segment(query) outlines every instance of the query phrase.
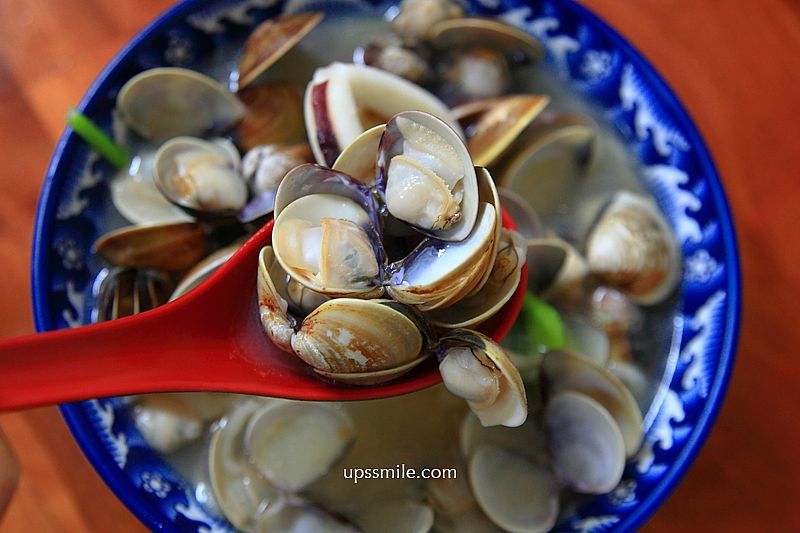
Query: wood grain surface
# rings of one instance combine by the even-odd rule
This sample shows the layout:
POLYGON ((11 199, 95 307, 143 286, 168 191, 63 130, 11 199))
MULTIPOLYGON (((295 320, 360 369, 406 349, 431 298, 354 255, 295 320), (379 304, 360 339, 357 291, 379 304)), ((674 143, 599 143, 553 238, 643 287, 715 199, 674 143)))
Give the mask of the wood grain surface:
MULTIPOLYGON (((648 522, 643 531, 800 531, 800 467, 800 426, 796 412, 800 403, 800 331, 797 308, 800 297, 800 137, 800 3, 796 0, 637 0, 583 0, 642 51, 673 87, 698 125, 713 154, 733 208, 744 273, 744 313, 736 370, 721 416, 693 468, 663 508, 648 522)), ((0 0, 0 266, 0 336, 7 337, 33 331, 29 289, 29 262, 34 211, 43 177, 68 107, 75 104, 101 69, 133 34, 170 5, 171 0, 0 0)), ((0 526, 0 532, 135 532, 145 530, 106 487, 78 449, 55 407, 0 415, 0 424, 23 468, 20 485, 0 526)))

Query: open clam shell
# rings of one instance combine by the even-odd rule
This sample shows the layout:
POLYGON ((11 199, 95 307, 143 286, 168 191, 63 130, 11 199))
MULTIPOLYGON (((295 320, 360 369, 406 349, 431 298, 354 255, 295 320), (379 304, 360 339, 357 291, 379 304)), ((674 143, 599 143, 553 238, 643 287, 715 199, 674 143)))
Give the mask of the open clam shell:
POLYGON ((163 144, 156 154, 154 164, 154 180, 156 185, 168 200, 197 218, 235 217, 247 202, 248 190, 246 183, 238 173, 240 161, 238 151, 228 143, 215 143, 192 137, 176 137, 163 144))
POLYGON ((193 222, 180 222, 176 223, 159 224, 125 227, 107 234, 98 239, 93 246, 96 252, 117 266, 139 268, 152 268, 165 271, 178 271, 186 269, 197 263, 207 252, 209 246, 206 233, 200 224, 193 222))
POLYGON ((468 136, 467 147, 476 166, 490 166, 508 150, 514 142, 548 104, 550 100, 549 96, 520 94, 507 96, 463 104, 452 110, 466 130, 468 136))
POLYGON ((591 229, 586 241, 586 256, 590 271, 603 282, 619 290, 636 302, 645 305, 652 305, 661 302, 675 290, 681 275, 681 260, 676 238, 664 217, 653 202, 643 196, 621 191, 609 203, 591 229))
POLYGON ((378 154, 380 142, 386 125, 380 124, 364 132, 344 149, 333 164, 332 169, 346 174, 369 187, 375 183, 377 170, 377 163, 376 154, 378 154))
POLYGON ((353 384, 367 384, 364 379, 377 378, 386 381, 402 374, 423 360, 427 354, 422 350, 430 344, 414 321, 394 306, 385 305, 382 300, 364 300, 345 298, 337 298, 324 303, 305 318, 300 329, 291 340, 294 352, 320 374, 353 384))
POLYGON ((486 269, 485 273, 468 295, 473 295, 480 291, 487 282, 494 267, 499 250, 499 245, 503 229, 502 224, 503 215, 501 203, 498 191, 495 186, 493 178, 487 169, 482 167, 475 167, 476 178, 477 180, 479 201, 488 203, 495 208, 496 219, 495 232, 492 249, 489 255, 490 266, 486 269))
POLYGON ((537 39, 526 32, 503 22, 486 18, 470 17, 462 17, 441 21, 433 25, 430 31, 430 38, 433 46, 440 50, 448 50, 478 47, 492 49, 516 63, 529 63, 539 61, 544 55, 544 49, 537 39))
POLYGON ((334 407, 310 402, 273 402, 260 409, 250 417, 243 436, 244 452, 251 464, 275 486, 290 492, 301 491, 325 475, 350 447, 355 437, 355 429, 345 411, 334 407))
POLYGON ((316 12, 291 15, 285 15, 267 20, 259 25, 252 33, 245 44, 238 66, 239 82, 240 91, 248 86, 312 30, 316 27, 323 18, 323 13, 316 12))
POLYGON ((477 283, 491 266, 490 262, 496 226, 496 214, 493 206, 483 203, 480 207, 476 223, 472 231, 467 238, 459 242, 448 242, 429 238, 424 240, 403 260, 390 266, 391 275, 386 289, 395 300, 412 305, 424 305, 424 309, 428 310, 436 308, 459 294, 466 295, 474 284, 468 285, 471 280, 477 283))
POLYGON ((496 258, 488 280, 479 291, 458 301, 453 305, 431 311, 428 316, 434 325, 447 328, 461 328, 472 327, 485 321, 498 312, 513 295, 519 285, 522 267, 525 261, 526 244, 522 238, 504 229, 499 244, 496 258))
POLYGON ((305 164, 297 167, 288 172, 281 182, 276 193, 274 209, 274 215, 276 219, 289 204, 303 197, 314 194, 330 194, 342 196, 355 202, 366 212, 375 228, 380 228, 380 221, 378 217, 378 206, 369 188, 343 171, 328 168, 314 164, 305 164))
POLYGON ((331 166, 342 151, 362 133, 373 126, 387 122, 390 117, 402 111, 417 110, 427 112, 443 120, 463 136, 457 123, 452 117, 447 106, 432 94, 413 83, 377 68, 335 62, 328 66, 316 70, 305 92, 305 121, 310 144, 318 163, 331 166))
POLYGON ((495 174, 500 186, 511 189, 525 199, 540 216, 545 217, 555 214, 570 200, 593 158, 597 127, 591 119, 583 115, 564 114, 558 115, 542 116, 520 135, 515 145, 519 147, 514 153, 498 164, 495 174))
POLYGON ((630 458, 640 447, 643 436, 643 428, 642 415, 637 402, 624 384, 610 371, 579 355, 565 351, 551 351, 544 358, 541 369, 542 380, 548 395, 555 395, 562 391, 572 391, 587 395, 602 405, 613 418, 623 438, 625 455, 630 458))
POLYGON ((588 273, 588 268, 586 261, 574 247, 565 241, 557 237, 528 239, 527 257, 528 271, 528 289, 545 299, 570 301, 579 299, 583 292, 584 282, 588 273))
POLYGON ((562 482, 578 492, 592 494, 603 494, 613 489, 621 480, 625 463, 625 448, 622 435, 614 419, 602 405, 590 397, 580 393, 571 391, 564 391, 557 394, 549 400, 545 413, 545 422, 554 470, 562 482))
POLYGON ((485 426, 502 425, 513 427, 521 426, 526 420, 528 412, 527 398, 520 374, 507 354, 500 346, 483 334, 467 330, 458 330, 442 337, 440 341, 440 370, 444 384, 450 392, 466 400, 470 408, 485 426))
POLYGON ((257 510, 262 506, 268 506, 279 502, 281 497, 279 491, 268 483, 249 463, 244 453, 243 440, 249 421, 254 414, 266 404, 275 400, 249 398, 240 403, 225 417, 221 420, 212 435, 209 448, 208 467, 214 498, 227 519, 238 529, 245 530, 253 527, 253 517, 258 515, 257 510))
POLYGON ((154 308, 166 302, 172 287, 170 279, 157 270, 146 268, 139 269, 133 268, 114 268, 109 271, 100 284, 96 302, 98 322, 116 319, 134 315, 154 308))
POLYGON ((476 218, 479 203, 477 178, 470 156, 459 134, 444 122, 431 114, 418 111, 406 111, 396 115, 389 120, 380 143, 378 165, 378 184, 389 212, 395 217, 438 239, 450 241, 464 240, 472 230, 476 218), (420 198, 427 198, 426 202, 420 202, 420 198))
POLYGON ((289 203, 276 217, 273 233, 273 246, 276 257, 285 271, 295 280, 317 292, 333 296, 347 296, 376 297, 383 293, 383 288, 380 282, 383 270, 383 254, 377 232, 373 226, 369 215, 359 204, 344 196, 320 193, 303 196, 289 203))
POLYGON ((156 150, 146 150, 134 157, 129 169, 122 170, 115 175, 109 185, 112 202, 121 215, 133 224, 153 224, 173 222, 188 221, 192 219, 187 213, 168 201, 156 186, 153 177, 153 167, 156 150))
POLYGON ((559 508, 558 496, 559 487, 549 470, 514 452, 495 446, 486 445, 476 449, 469 462, 469 473, 471 486, 476 499, 481 508, 492 521, 506 531, 517 533, 536 533, 549 531, 556 522, 559 508))
POLYGON ((122 88, 117 97, 117 111, 124 122, 137 133, 146 139, 160 141, 179 136, 205 136, 226 131, 244 115, 244 106, 232 93, 213 79, 198 72, 178 67, 164 67, 147 70, 131 78, 122 88))

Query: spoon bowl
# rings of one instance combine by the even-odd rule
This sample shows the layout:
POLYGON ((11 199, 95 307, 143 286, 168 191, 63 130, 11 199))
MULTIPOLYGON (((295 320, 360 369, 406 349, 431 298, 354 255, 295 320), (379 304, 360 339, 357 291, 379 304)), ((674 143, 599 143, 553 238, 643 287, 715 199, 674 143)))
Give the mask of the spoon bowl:
MULTIPOLYGON (((267 337, 259 318, 256 285, 258 254, 262 247, 271 243, 273 222, 269 221, 256 233, 223 265, 203 283, 177 300, 141 314, 83 327, 0 341, 0 411, 101 397, 168 391, 203 391, 232 392, 302 400, 337 401, 381 398, 409 393, 441 382, 436 359, 432 357, 406 375, 387 383, 364 387, 349 386, 322 379, 298 358, 277 348, 267 337)), ((521 309, 527 275, 523 270, 521 284, 507 306, 481 329, 498 341, 507 333, 521 309)), ((503 226, 513 228, 511 219, 504 213, 503 226)))

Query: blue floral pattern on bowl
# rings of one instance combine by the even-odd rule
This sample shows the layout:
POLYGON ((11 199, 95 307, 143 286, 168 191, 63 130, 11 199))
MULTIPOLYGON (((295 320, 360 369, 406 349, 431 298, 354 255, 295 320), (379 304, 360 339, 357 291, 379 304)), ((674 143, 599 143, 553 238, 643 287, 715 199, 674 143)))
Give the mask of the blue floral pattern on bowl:
MULTIPOLYGON (((674 317, 673 345, 666 376, 646 425, 648 429, 641 452, 628 465, 623 482, 612 492, 590 500, 558 526, 557 530, 591 533, 634 530, 658 508, 688 468, 706 436, 720 406, 731 372, 738 328, 740 288, 737 252, 730 214, 709 153, 683 108, 661 78, 628 43, 589 11, 569 0, 477 0, 468 6, 473 13, 495 15, 539 38, 547 50, 546 64, 575 90, 602 108, 606 117, 640 160, 643 178, 675 229, 685 258, 680 309, 674 317)), ((116 216, 109 207, 107 182, 114 170, 67 131, 59 143, 42 192, 36 224, 32 271, 36 327, 41 331, 90 323, 91 275, 98 267, 89 247, 116 216)), ((213 532, 232 530, 230 525, 201 504, 202 497, 147 445, 130 420, 124 397, 62 405, 63 414, 88 458, 124 503, 150 528, 162 531, 213 532)), ((314 1, 250 0, 188 0, 173 8, 135 38, 103 72, 79 108, 107 130, 112 128, 111 113, 117 91, 135 73, 154 66, 177 65, 203 70, 203 60, 223 43, 244 38, 258 23, 287 9, 359 10, 370 6, 361 0, 314 1)))

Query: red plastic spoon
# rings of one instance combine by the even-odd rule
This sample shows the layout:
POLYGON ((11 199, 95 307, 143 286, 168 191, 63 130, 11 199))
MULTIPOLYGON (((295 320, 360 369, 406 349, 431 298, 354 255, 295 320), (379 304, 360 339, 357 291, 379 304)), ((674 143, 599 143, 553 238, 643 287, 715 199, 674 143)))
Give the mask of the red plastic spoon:
MULTIPOLYGON (((258 254, 262 246, 271 243, 271 221, 246 242, 241 249, 204 283, 176 301, 134 316, 93 325, 0 341, 0 411, 100 397, 167 391, 219 391, 308 400, 352 400, 378 398, 407 393, 433 385, 441 380, 434 357, 405 376, 385 384, 367 387, 344 386, 322 380, 298 358, 275 347, 268 339, 260 323, 256 299, 256 278, 258 254)), ((522 285, 512 299, 484 331, 498 339, 507 333, 520 309, 524 290, 522 285)))

